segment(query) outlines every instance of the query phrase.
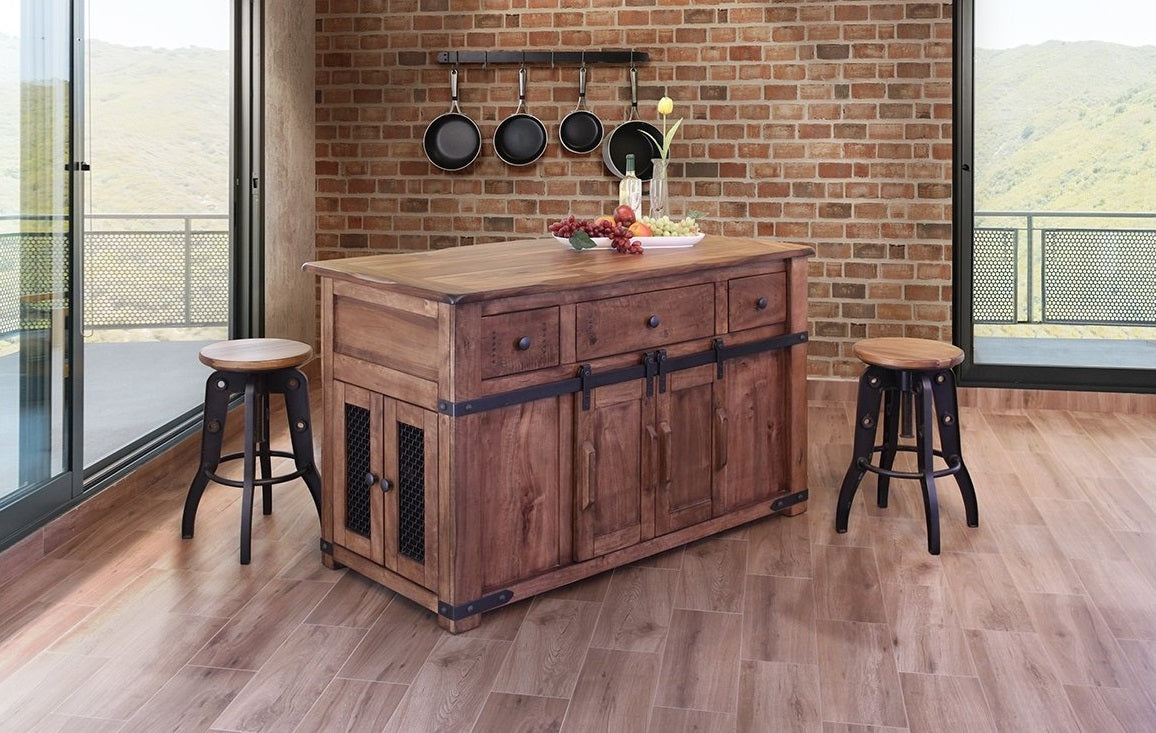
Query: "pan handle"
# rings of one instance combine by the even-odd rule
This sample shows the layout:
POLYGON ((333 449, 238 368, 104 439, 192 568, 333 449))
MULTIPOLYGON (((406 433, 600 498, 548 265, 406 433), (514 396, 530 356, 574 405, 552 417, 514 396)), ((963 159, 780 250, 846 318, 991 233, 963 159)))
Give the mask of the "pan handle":
POLYGON ((519 68, 519 75, 518 79, 519 87, 519 101, 515 114, 523 113, 525 108, 525 98, 527 78, 527 70, 524 65, 519 68))
POLYGON ((632 64, 629 69, 629 73, 631 94, 631 107, 628 120, 638 119, 637 105, 638 79, 637 68, 632 64))
POLYGON ((460 109, 458 99, 458 69, 456 65, 451 70, 450 75, 451 97, 451 112, 456 113, 460 113, 460 109))
POLYGON ((587 69, 584 63, 579 70, 579 99, 577 109, 581 109, 585 108, 586 91, 587 83, 587 69))

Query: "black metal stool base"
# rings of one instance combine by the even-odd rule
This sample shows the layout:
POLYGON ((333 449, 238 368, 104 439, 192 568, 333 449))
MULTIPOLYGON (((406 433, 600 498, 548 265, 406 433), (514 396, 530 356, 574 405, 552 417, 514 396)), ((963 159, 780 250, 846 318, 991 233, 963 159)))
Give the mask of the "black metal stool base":
POLYGON ((250 564, 252 513, 255 486, 262 489, 262 514, 272 513, 272 485, 300 478, 305 481, 320 517, 321 509, 321 476, 314 460, 307 377, 295 367, 276 370, 248 372, 216 371, 207 379, 200 464, 188 491, 182 517, 182 538, 192 538, 198 504, 209 481, 242 489, 242 509, 240 539, 240 564, 250 564), (292 448, 291 452, 272 450, 269 445, 269 394, 280 394, 284 396, 292 448), (230 399, 237 394, 244 394, 244 449, 239 452, 221 455, 225 426, 230 399), (239 480, 225 478, 217 474, 219 464, 234 460, 243 460, 243 479, 239 480), (287 474, 272 476, 271 457, 293 458, 296 470, 287 474), (259 462, 260 476, 256 475, 259 462))
POLYGON ((961 454, 955 380, 949 369, 931 371, 890 369, 872 365, 865 370, 859 381, 853 456, 841 486, 835 520, 836 532, 847 532, 849 514, 858 486, 867 471, 877 474, 877 506, 887 507, 890 478, 919 479, 922 489, 928 539, 928 551, 937 556, 940 552, 939 516, 935 480, 950 475, 954 476, 962 495, 968 527, 978 527, 978 508, 973 485, 961 454), (916 452, 918 472, 897 471, 892 468, 898 451, 916 452), (881 401, 883 408, 883 443, 876 445, 881 401), (901 416, 903 420, 903 437, 915 437, 915 445, 899 444, 901 416), (938 426, 941 448, 937 451, 933 446, 933 424, 938 426), (946 463, 946 468, 936 470, 933 463, 937 456, 946 463), (910 407, 913 403, 915 427, 912 433, 910 407), (871 463, 875 453, 880 456, 878 465, 871 463))

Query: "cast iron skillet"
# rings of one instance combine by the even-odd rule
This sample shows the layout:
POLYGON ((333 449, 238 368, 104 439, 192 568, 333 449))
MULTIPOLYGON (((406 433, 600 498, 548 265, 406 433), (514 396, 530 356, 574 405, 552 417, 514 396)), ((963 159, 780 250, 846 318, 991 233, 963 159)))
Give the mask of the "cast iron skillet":
POLYGON ((587 109, 585 105, 587 69, 584 63, 579 70, 579 97, 577 107, 563 118, 559 126, 559 138, 564 148, 572 153, 583 154, 593 151, 601 144, 604 134, 604 129, 601 121, 595 114, 587 109))
POLYGON ((628 118, 606 137, 603 144, 603 157, 605 165, 610 172, 619 178, 625 176, 626 156, 633 153, 635 161, 635 173, 638 178, 648 180, 652 177, 653 169, 652 159, 659 156, 659 150, 655 142, 643 134, 644 130, 657 140, 662 140, 662 134, 654 125, 637 119, 637 69, 633 65, 629 68, 631 92, 631 108, 628 118))
POLYGON ((479 155, 481 148, 481 134, 477 125, 467 116, 461 113, 458 102, 458 71, 456 65, 450 72, 452 102, 450 111, 438 116, 427 126, 424 136, 424 149, 428 159, 438 168, 449 171, 461 170, 471 164, 479 155))
POLYGON ((509 165, 521 166, 533 163, 544 153, 547 141, 547 132, 542 122, 525 111, 526 66, 519 68, 519 102, 514 114, 508 117, 499 124, 494 136, 494 147, 499 158, 509 165))

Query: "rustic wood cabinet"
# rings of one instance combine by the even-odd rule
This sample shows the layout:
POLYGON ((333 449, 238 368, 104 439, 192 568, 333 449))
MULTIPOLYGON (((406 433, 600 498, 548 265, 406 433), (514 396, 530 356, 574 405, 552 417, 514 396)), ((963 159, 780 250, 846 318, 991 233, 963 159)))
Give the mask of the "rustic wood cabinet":
POLYGON ((657 250, 633 257, 605 251, 574 252, 549 239, 489 244, 457 249, 310 263, 305 268, 321 276, 322 378, 326 413, 323 461, 322 553, 327 566, 348 566, 429 608, 454 633, 475 627, 485 611, 770 514, 798 514, 806 507, 806 247, 747 239, 709 236, 693 248, 657 250))

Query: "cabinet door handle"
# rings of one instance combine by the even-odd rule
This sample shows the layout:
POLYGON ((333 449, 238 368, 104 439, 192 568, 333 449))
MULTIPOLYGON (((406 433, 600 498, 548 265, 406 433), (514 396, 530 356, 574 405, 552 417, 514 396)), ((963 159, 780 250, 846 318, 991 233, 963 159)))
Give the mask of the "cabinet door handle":
POLYGON ((382 492, 389 492, 393 487, 392 482, 387 478, 382 478, 380 484, 382 492))
POLYGON ((653 425, 648 425, 645 427, 649 443, 647 454, 647 471, 645 479, 645 485, 651 489, 656 485, 658 472, 656 468, 659 452, 659 444, 658 435, 653 425))
POLYGON ((374 486, 378 480, 376 475, 371 472, 367 472, 363 479, 365 486, 370 487, 374 486))
POLYGON ((661 440, 660 441, 660 482, 665 483, 669 483, 672 479, 672 464, 673 460, 672 451, 672 430, 668 422, 662 422, 659 426, 661 440))
POLYGON ((596 465, 596 450, 590 442, 586 441, 582 446, 581 467, 579 481, 579 504, 582 511, 588 510, 594 504, 596 491, 595 477, 596 465))
POLYGON ((728 460, 728 418, 726 410, 722 408, 718 408, 715 413, 716 417, 715 434, 715 449, 717 465, 717 469, 721 469, 726 467, 728 460))

